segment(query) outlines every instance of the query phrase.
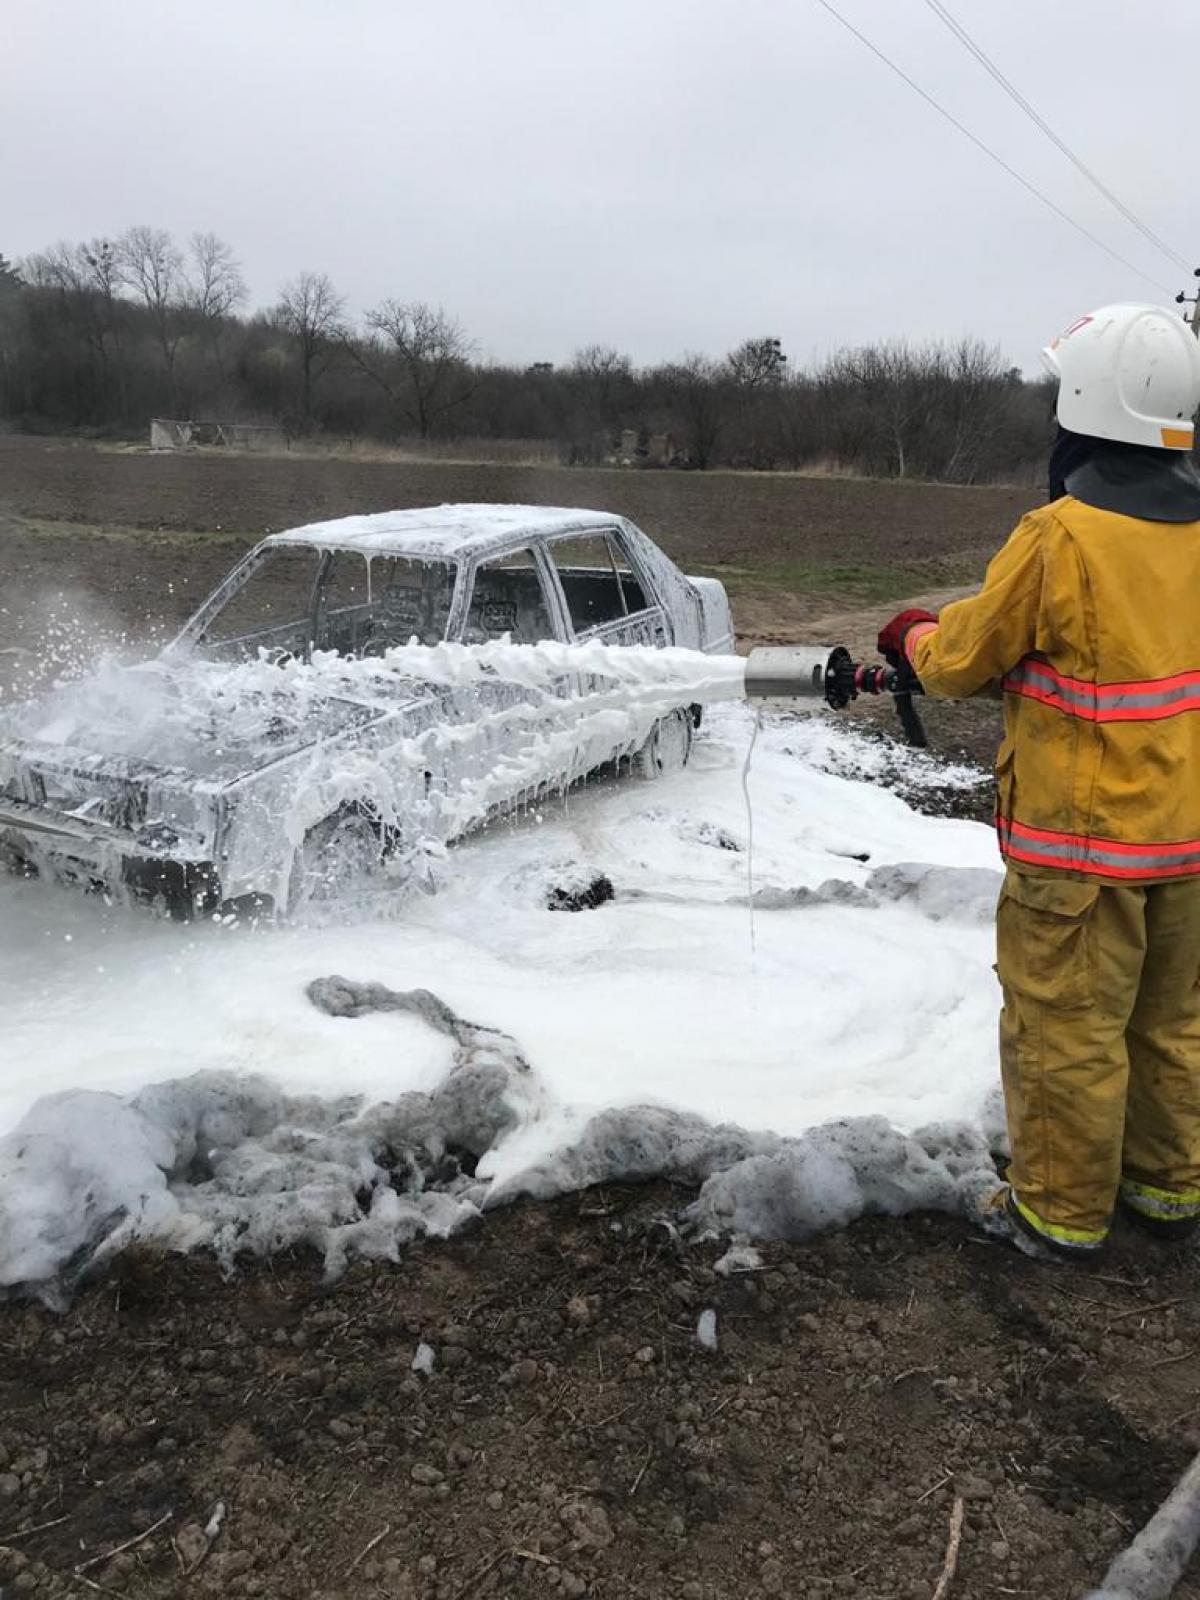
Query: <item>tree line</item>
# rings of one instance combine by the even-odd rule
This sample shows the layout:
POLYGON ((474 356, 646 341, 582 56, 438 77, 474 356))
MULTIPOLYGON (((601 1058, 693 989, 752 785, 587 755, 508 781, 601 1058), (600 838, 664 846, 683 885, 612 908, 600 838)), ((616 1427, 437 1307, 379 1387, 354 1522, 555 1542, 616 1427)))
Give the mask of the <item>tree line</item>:
POLYGON ((551 441, 567 464, 620 460, 644 466, 814 470, 971 483, 1030 474, 1045 456, 1051 416, 1051 392, 1004 363, 997 348, 975 338, 919 345, 900 340, 840 351, 807 369, 791 364, 777 337, 751 337, 721 359, 695 353, 645 368, 610 346, 587 345, 563 366, 540 361, 523 367, 481 361, 469 333, 441 307, 388 297, 356 321, 328 275, 306 270, 283 286, 269 309, 247 310, 247 284, 233 248, 213 233, 196 233, 182 246, 162 229, 138 225, 115 237, 59 244, 14 263, 0 255, 0 425, 31 431, 143 437, 150 417, 277 424, 290 436, 551 441))

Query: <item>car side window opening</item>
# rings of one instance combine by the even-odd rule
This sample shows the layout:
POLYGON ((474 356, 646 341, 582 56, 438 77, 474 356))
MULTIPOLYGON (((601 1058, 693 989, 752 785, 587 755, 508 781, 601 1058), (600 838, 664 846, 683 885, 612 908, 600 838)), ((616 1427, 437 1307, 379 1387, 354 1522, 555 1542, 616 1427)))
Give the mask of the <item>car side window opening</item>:
POLYGON ((509 635, 514 643, 532 643, 557 637, 540 569, 533 551, 525 548, 480 564, 476 571, 464 636, 466 643, 483 643, 509 635))
POLYGON ((377 654, 415 639, 423 645, 435 645, 445 638, 455 581, 455 567, 447 562, 390 556, 365 557, 357 551, 332 551, 319 581, 314 638, 316 648, 352 655, 377 654))
POLYGON ((376 654, 416 637, 422 644, 439 644, 445 637, 457 570, 451 563, 390 556, 367 559, 361 552, 281 545, 267 550, 256 568, 210 619, 199 642, 211 653, 224 657, 254 657, 261 649, 305 656, 315 648, 345 655, 376 654))
POLYGON ((646 610, 648 604, 645 593, 619 542, 613 535, 570 536, 551 541, 549 549, 576 633, 580 633, 646 610))

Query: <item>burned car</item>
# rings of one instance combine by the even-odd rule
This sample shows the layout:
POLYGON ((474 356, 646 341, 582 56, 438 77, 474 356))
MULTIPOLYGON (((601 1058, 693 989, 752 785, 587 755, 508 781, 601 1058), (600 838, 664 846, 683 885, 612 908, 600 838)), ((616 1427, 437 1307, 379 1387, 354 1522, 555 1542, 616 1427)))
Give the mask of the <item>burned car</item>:
POLYGON ((0 721, 0 853, 9 864, 90 887, 161 902, 179 914, 250 902, 286 911, 349 874, 401 856, 416 838, 448 842, 506 807, 625 757, 646 777, 683 765, 690 752, 694 714, 684 706, 656 716, 631 744, 628 723, 610 713, 565 718, 560 703, 582 688, 568 658, 551 688, 489 677, 466 684, 402 666, 417 646, 432 658, 441 644, 675 645, 722 654, 734 649, 729 605, 720 582, 684 576, 644 533, 623 518, 600 512, 519 506, 447 506, 350 517, 270 535, 249 552, 160 655, 136 666, 104 666, 88 678, 11 709, 0 721))

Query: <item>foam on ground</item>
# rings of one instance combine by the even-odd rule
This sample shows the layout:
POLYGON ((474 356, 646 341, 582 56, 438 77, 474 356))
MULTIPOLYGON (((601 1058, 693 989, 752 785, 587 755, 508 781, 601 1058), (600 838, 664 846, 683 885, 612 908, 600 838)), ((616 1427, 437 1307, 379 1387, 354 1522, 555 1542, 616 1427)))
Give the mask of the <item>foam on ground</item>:
POLYGON ((355 1254, 390 1254, 415 1233, 451 1231, 516 1193, 552 1194, 581 1183, 670 1172, 702 1185, 693 1226, 750 1233, 811 1228, 815 1192, 831 1221, 871 1208, 959 1204, 984 1172, 995 1123, 995 989, 989 912, 1000 880, 989 829, 917 815, 893 795, 846 775, 869 746, 824 716, 772 719, 760 735, 749 782, 754 806, 754 862, 740 777, 753 720, 738 706, 709 715, 689 770, 655 784, 600 782, 488 830, 430 863, 435 894, 376 897, 296 927, 179 926, 34 882, 0 881, 0 982, 7 1067, 0 1090, 0 1282, 61 1282, 138 1232, 184 1248, 203 1238, 226 1258, 302 1240, 320 1247, 333 1270, 355 1254), (413 1008, 318 1008, 308 994, 313 978, 337 972, 392 993, 428 990, 452 1017, 488 1040, 485 1078, 463 1078, 463 1038, 413 1008), (580 913, 549 909, 553 887, 603 876, 613 884, 613 899, 580 913), (853 1135, 803 1142, 811 1128, 851 1122, 853 1135))

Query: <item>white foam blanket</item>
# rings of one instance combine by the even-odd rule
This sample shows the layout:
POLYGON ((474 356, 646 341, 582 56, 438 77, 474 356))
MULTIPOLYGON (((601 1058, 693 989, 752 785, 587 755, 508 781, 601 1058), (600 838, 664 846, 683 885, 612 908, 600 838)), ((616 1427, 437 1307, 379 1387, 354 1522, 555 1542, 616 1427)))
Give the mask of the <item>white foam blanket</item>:
MULTIPOLYGON (((131 1238, 215 1249, 224 1260, 305 1241, 321 1249, 332 1272, 354 1256, 392 1256, 416 1233, 448 1234, 518 1193, 547 1196, 593 1181, 672 1174, 703 1185, 689 1222, 702 1230, 791 1238, 872 1209, 960 1208, 991 1179, 988 1148, 998 1141, 991 921, 999 874, 989 829, 919 816, 872 780, 899 758, 824 715, 772 720, 760 733, 750 773, 754 847, 741 775, 754 722, 744 707, 711 712, 689 769, 657 784, 602 782, 494 827, 429 863, 428 893, 379 891, 293 927, 172 924, 33 882, 0 882, 0 993, 6 1021, 0 1095, 0 1285, 60 1297, 131 1238), (612 882, 613 899, 578 914, 548 909, 554 893, 602 878, 612 882)), ((975 781, 903 755, 907 782, 975 781)))

